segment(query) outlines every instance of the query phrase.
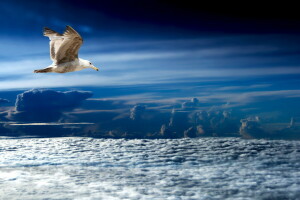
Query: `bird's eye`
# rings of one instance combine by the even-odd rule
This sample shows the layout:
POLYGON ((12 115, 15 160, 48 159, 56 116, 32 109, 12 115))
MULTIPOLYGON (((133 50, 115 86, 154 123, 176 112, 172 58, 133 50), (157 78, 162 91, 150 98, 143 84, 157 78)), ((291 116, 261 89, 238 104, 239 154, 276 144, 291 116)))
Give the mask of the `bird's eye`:
POLYGON ((91 62, 88 63, 91 65, 91 62))

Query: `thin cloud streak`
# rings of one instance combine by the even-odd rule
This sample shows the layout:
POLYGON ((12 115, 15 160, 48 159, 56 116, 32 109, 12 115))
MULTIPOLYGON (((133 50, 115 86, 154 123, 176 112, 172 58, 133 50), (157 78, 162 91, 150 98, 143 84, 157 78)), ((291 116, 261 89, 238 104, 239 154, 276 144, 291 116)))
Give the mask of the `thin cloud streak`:
POLYGON ((6 123, 12 126, 50 126, 48 125, 55 126, 71 125, 92 125, 96 123, 83 122, 79 123, 8 123, 10 122, 6 123))
POLYGON ((272 86, 271 84, 253 84, 255 85, 245 86, 228 86, 216 88, 215 90, 222 91, 240 90, 255 89, 264 88, 272 86))
POLYGON ((262 98, 265 98, 265 100, 268 98, 272 99, 281 98, 295 98, 300 97, 300 90, 276 90, 274 91, 256 91, 252 92, 234 93, 232 92, 212 94, 205 93, 198 93, 198 95, 203 101, 208 102, 212 102, 216 101, 220 102, 228 102, 232 103, 245 104, 257 101, 262 98))
MULTIPOLYGON (((285 65, 284 62, 280 62, 275 65, 268 63, 268 65, 263 65, 267 58, 257 56, 263 53, 283 52, 287 49, 279 49, 276 45, 264 44, 261 41, 253 45, 244 42, 239 45, 233 45, 232 41, 235 37, 229 37, 229 43, 223 42, 218 38, 210 38, 208 42, 202 39, 197 40, 161 41, 153 41, 153 47, 148 41, 139 43, 137 42, 128 43, 127 46, 133 46, 118 51, 118 45, 114 46, 109 53, 105 49, 98 48, 102 53, 95 51, 98 49, 93 47, 93 52, 83 52, 90 48, 88 44, 79 55, 92 61, 94 65, 100 67, 100 72, 96 73, 91 70, 85 70, 70 74, 31 74, 34 69, 46 67, 52 63, 47 54, 42 57, 37 53, 28 57, 28 59, 14 61, 6 60, 0 63, 0 72, 1 76, 0 85, 0 90, 54 87, 95 86, 105 86, 145 84, 172 83, 188 82, 195 78, 199 81, 204 78, 213 78, 217 79, 234 77, 239 78, 262 76, 300 74, 300 66, 296 65, 285 65), (140 45, 142 46, 141 52, 134 48, 140 45), (166 49, 161 43, 167 45, 166 49), (197 41, 196 45, 192 44, 197 41), (206 45, 200 46, 201 43, 206 45), (242 63, 239 59, 243 59, 242 63)), ((239 88, 221 88, 218 90, 224 90, 237 89, 239 88)), ((48 47, 46 40, 41 53, 45 51, 44 47, 48 47)), ((242 36, 237 36, 236 40, 241 41, 242 36)), ((24 51, 24 47, 25 43, 23 41, 21 50, 24 51)), ((19 51, 17 58, 22 58, 19 51)))
POLYGON ((30 59, 17 61, 10 61, 0 62, 0 74, 3 76, 7 76, 12 75, 17 76, 15 75, 20 75, 22 76, 28 74, 32 74, 34 69, 40 67, 46 67, 50 65, 51 63, 51 61, 44 59, 39 59, 34 58, 30 59))
MULTIPOLYGON (((198 39, 199 43, 195 48, 195 40, 187 40, 173 41, 154 41, 146 46, 142 46, 142 50, 139 51, 135 50, 140 44, 132 42, 132 46, 126 48, 122 48, 122 45, 111 48, 107 47, 103 49, 100 47, 93 47, 93 44, 84 46, 81 50, 80 56, 91 60, 97 65, 119 63, 112 68, 123 69, 124 62, 153 60, 170 59, 170 64, 173 59, 186 61, 192 58, 201 61, 204 59, 215 58, 222 58, 230 56, 234 56, 235 60, 246 55, 256 56, 256 54, 265 53, 271 53, 286 50, 268 44, 246 45, 228 45, 220 43, 216 47, 216 44, 208 46, 206 45, 200 46, 204 39, 198 39), (160 43, 168 43, 167 48, 158 44, 160 43), (90 47, 90 45, 93 52, 87 52, 90 47), (99 50, 99 48, 101 53, 92 53, 99 50), (120 47, 122 51, 118 51, 120 47), (108 51, 111 53, 104 53, 108 51)), ((45 67, 51 64, 48 54, 48 42, 40 40, 33 42, 34 46, 30 43, 22 41, 19 48, 8 48, 11 53, 7 53, 7 48, 0 48, 1 54, 7 57, 11 55, 13 51, 17 59, 24 58, 25 55, 28 55, 28 59, 15 61, 11 61, 10 59, 0 63, 0 73, 4 75, 9 74, 23 74, 30 73, 37 67, 45 67), (45 55, 41 59, 41 52, 45 55), (32 54, 28 54, 29 51, 32 54), (41 42, 42 44, 38 46, 41 42)), ((16 41, 10 40, 10 42, 5 42, 6 46, 10 47, 11 46, 15 47, 16 41)), ((211 66, 201 66, 201 68, 209 67, 211 66)), ((219 37, 214 39, 218 41, 219 37)), ((183 66, 190 68, 191 66, 183 66)), ((167 67, 171 68, 173 67, 169 66, 167 67)))
POLYGON ((198 58, 213 57, 220 57, 224 56, 233 55, 238 56, 251 54, 262 53, 277 51, 279 49, 275 47, 255 46, 251 46, 246 48, 242 47, 229 47, 207 48, 203 48, 192 50, 167 51, 159 51, 139 52, 123 53, 121 52, 105 54, 106 53, 98 54, 94 54, 88 55, 98 62, 111 62, 132 61, 142 60, 155 59, 163 59, 178 58, 182 58, 186 57, 187 58, 194 57, 198 58))
POLYGON ((108 73, 110 69, 104 70, 97 74, 79 74, 79 73, 64 75, 57 74, 43 75, 38 76, 34 74, 7 80, 0 81, 0 90, 16 89, 39 88, 43 88, 48 87, 52 88, 80 86, 102 86, 133 85, 147 84, 170 83, 180 82, 180 79, 185 78, 185 82, 190 79, 213 78, 229 78, 233 77, 237 78, 255 76, 287 75, 292 74, 300 74, 300 67, 278 67, 274 68, 233 69, 221 69, 217 70, 213 69, 209 70, 187 70, 183 69, 179 70, 159 70, 155 69, 147 71, 124 72, 120 74, 115 75, 108 73))

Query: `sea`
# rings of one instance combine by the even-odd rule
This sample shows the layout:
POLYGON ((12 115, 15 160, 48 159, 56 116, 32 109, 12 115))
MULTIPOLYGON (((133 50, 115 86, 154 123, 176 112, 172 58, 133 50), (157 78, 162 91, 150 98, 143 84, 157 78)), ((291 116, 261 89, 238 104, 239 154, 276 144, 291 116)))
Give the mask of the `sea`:
POLYGON ((300 141, 270 140, 247 140, 238 138, 150 139, 98 139, 79 137, 47 138, 18 138, 0 137, 0 200, 12 200, 16 199, 25 200, 45 199, 50 200, 70 199, 87 200, 91 199, 100 200, 116 200, 120 199, 137 200, 212 200, 216 199, 253 200, 293 200, 300 199, 300 141))

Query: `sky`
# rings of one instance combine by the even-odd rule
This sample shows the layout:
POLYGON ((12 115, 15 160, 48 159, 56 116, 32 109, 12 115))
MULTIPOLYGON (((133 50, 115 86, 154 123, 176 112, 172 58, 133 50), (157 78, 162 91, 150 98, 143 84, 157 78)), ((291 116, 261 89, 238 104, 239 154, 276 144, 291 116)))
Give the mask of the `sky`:
MULTIPOLYGON (((297 122, 300 112, 299 102, 300 92, 299 82, 300 72, 300 18, 297 14, 296 5, 268 4, 205 4, 199 5, 192 1, 116 1, 81 1, 55 0, 46 2, 40 1, 1 1, 0 6, 1 15, 0 20, 0 120, 4 124, 0 133, 30 134, 31 129, 24 131, 6 124, 12 123, 27 124, 32 128, 36 123, 73 123, 77 126, 54 131, 62 132, 66 130, 75 134, 81 133, 121 137, 127 134, 142 137, 149 134, 153 137, 163 136, 169 128, 173 138, 189 135, 188 130, 194 130, 193 135, 235 135, 246 137, 281 137, 288 132, 291 138, 298 138, 297 122), (44 26, 62 33, 66 25, 70 25, 81 34, 84 41, 79 53, 79 57, 90 60, 100 71, 87 70, 63 74, 33 74, 33 70, 42 68, 52 64, 49 55, 49 40, 41 34, 44 26), (78 91, 78 96, 74 97, 75 104, 70 107, 63 103, 71 91, 78 91), (192 122, 192 115, 200 116, 199 112, 207 112, 206 122, 192 122), (171 123, 174 118, 175 113, 184 113, 177 127, 171 123), (141 114, 139 121, 133 124, 135 112, 141 114), (292 117, 295 122, 292 130, 287 130, 292 117), (61 96, 62 100, 51 100, 53 94, 61 96), (140 125, 147 122, 149 127, 142 131, 140 125), (231 113, 230 123, 225 122, 228 116, 224 112, 231 113), (29 109, 24 111, 19 109, 20 104, 29 109), (31 106, 27 102, 26 98, 35 103, 31 106), (193 98, 199 99, 199 103, 195 104, 193 98), (87 123, 79 127, 77 132, 78 123, 87 123), (43 107, 44 113, 36 111, 43 107), (226 130, 225 125, 234 128, 226 130), (211 121, 218 121, 217 125, 211 121), (85 96, 88 91, 91 95, 85 96), (42 104, 40 98, 46 103, 42 104)), ((45 130, 40 124, 37 129, 36 134, 45 130)))

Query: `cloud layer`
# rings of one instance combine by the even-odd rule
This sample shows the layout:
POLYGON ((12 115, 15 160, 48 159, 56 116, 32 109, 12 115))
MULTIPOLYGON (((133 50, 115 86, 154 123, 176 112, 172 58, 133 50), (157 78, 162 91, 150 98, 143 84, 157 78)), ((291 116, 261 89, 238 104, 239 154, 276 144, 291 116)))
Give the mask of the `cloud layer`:
POLYGON ((44 89, 34 89, 18 94, 14 109, 1 112, 1 134, 18 135, 66 136, 83 136, 113 138, 171 138, 194 137, 227 137, 264 138, 299 139, 299 127, 297 122, 299 113, 298 109, 292 109, 299 101, 299 97, 294 95, 286 96, 290 91, 283 93, 286 97, 279 96, 280 92, 273 91, 269 93, 251 92, 239 99, 243 102, 230 104, 222 98, 209 102, 208 99, 194 97, 189 100, 183 98, 161 101, 143 99, 151 96, 144 95, 138 103, 129 96, 103 99, 99 98, 85 100, 92 96, 92 92, 78 91, 70 91, 62 92, 44 89), (283 103, 290 107, 278 107, 283 103), (288 122, 293 117, 293 126, 288 122))
POLYGON ((17 97, 15 107, 15 111, 12 115, 12 118, 16 120, 30 122, 51 122, 59 120, 60 117, 64 111, 69 111, 75 108, 80 105, 82 101, 92 96, 92 92, 78 91, 74 91, 60 92, 52 90, 44 89, 33 89, 20 94, 17 97))

